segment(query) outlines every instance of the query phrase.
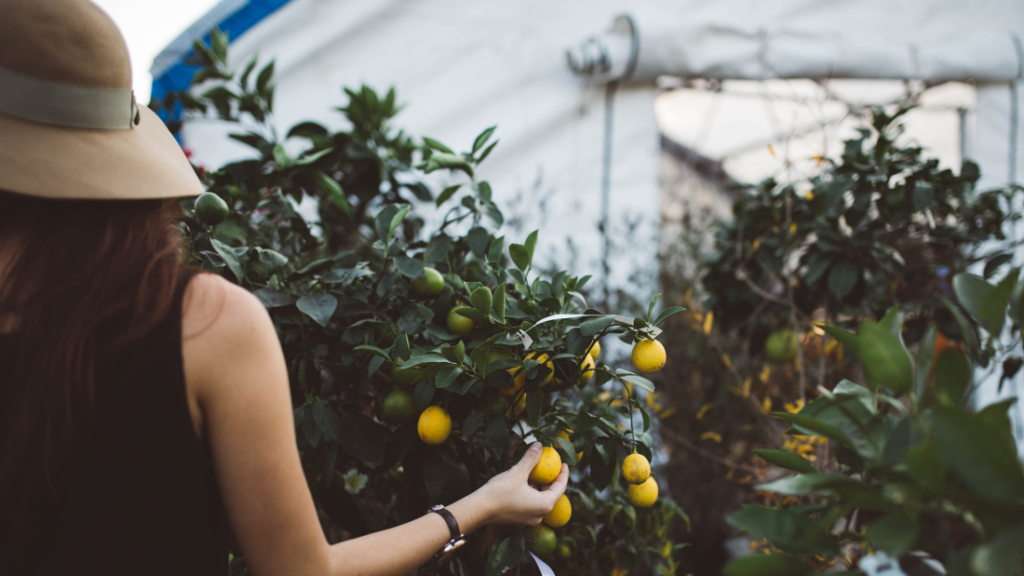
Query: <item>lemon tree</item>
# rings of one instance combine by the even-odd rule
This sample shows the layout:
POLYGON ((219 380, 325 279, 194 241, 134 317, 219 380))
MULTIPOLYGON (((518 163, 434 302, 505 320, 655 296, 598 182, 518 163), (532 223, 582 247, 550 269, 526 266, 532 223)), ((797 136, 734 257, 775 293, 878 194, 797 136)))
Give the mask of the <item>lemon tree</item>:
MULTIPOLYGON (((569 495, 544 527, 531 532, 509 527, 478 531, 451 561, 425 568, 432 573, 497 575, 520 562, 527 545, 557 564, 560 574, 610 573, 611 564, 675 566, 672 524, 683 513, 669 498, 659 497, 650 509, 634 510, 619 474, 621 460, 634 452, 652 461, 655 449, 647 407, 636 395, 654 391, 657 370, 666 364, 658 327, 683 309, 659 306, 655 296, 641 315, 612 314, 587 304, 590 276, 540 268, 534 261, 537 231, 518 239, 501 234, 505 217, 492 198, 491 184, 478 178, 478 167, 498 145, 496 127, 488 128, 459 152, 427 136, 416 140, 391 125, 400 106, 392 89, 382 96, 368 87, 346 91, 347 104, 339 108, 351 127, 339 131, 308 121, 279 134, 273 127, 273 62, 258 69, 255 60, 238 72, 227 70, 226 40, 215 31, 211 46, 195 45, 201 94, 178 93, 155 105, 165 116, 183 110, 186 118, 214 118, 239 125, 232 138, 254 149, 252 158, 200 171, 212 197, 184 201, 183 231, 189 262, 250 289, 265 305, 275 322, 288 365, 300 455, 329 542, 377 530, 417 517, 432 504, 452 502, 511 466, 534 439, 546 445, 534 483, 550 483, 564 461, 572 467, 569 495), (654 347, 635 368, 601 358, 599 342, 614 338, 631 347, 654 347), (603 518, 616 507, 634 521, 605 524, 603 518), (418 213, 438 211, 429 230, 418 213)), ((233 555, 231 573, 245 574, 244 558, 233 555)))
POLYGON ((970 393, 986 370, 1011 379, 1023 363, 1017 344, 1020 293, 1014 253, 1020 249, 1014 229, 1019 221, 1019 187, 978 190, 979 168, 968 160, 955 169, 946 168, 914 144, 900 142, 899 110, 889 108, 872 113, 868 126, 846 142, 838 159, 822 159, 820 171, 807 179, 784 184, 770 180, 744 190, 733 205, 734 220, 694 233, 696 238, 714 237, 714 251, 703 260, 699 285, 672 282, 683 287, 678 301, 690 309, 665 339, 678 414, 666 422, 666 436, 693 458, 673 464, 673 488, 696 519, 691 541, 705 549, 716 549, 726 538, 750 537, 749 553, 735 559, 693 556, 684 571, 738 575, 861 573, 861 559, 884 552, 909 574, 927 556, 952 575, 1010 574, 1019 571, 1017 497, 1021 472, 1012 438, 1011 411, 1006 403, 972 410, 970 393))

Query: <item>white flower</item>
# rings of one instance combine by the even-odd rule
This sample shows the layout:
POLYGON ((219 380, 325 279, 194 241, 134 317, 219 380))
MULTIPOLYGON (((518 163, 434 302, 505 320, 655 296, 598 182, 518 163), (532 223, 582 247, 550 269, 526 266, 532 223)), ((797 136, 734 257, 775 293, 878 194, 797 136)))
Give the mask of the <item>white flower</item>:
POLYGON ((345 490, 354 495, 359 493, 366 485, 368 480, 367 476, 358 472, 357 470, 353 468, 348 471, 343 477, 345 484, 345 490))

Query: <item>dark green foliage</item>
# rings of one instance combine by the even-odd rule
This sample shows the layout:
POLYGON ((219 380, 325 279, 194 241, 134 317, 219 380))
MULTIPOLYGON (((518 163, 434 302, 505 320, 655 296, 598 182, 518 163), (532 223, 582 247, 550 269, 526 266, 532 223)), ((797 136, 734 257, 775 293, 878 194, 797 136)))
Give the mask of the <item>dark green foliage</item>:
MULTIPOLYGON (((281 139, 266 121, 272 111, 273 63, 263 68, 252 84, 255 60, 238 76, 226 70, 226 42, 215 32, 213 47, 195 46, 202 69, 195 82, 217 81, 201 98, 179 93, 166 104, 182 103, 191 116, 215 109, 219 118, 253 127, 230 137, 253 148, 255 157, 203 172, 207 188, 229 203, 229 218, 212 228, 196 218, 190 201, 182 202, 188 262, 223 276, 254 292, 269 309, 287 359, 301 460, 330 541, 374 531, 420 516, 430 503, 452 502, 519 460, 529 434, 550 446, 558 430, 573 429, 572 444, 556 443, 568 462, 575 464, 575 451, 600 453, 588 475, 604 479, 591 484, 583 464, 573 479, 574 520, 558 534, 575 552, 562 571, 581 573, 596 565, 598 547, 624 562, 673 563, 668 524, 682 513, 669 499, 635 517, 651 526, 645 534, 616 532, 593 518, 611 505, 597 493, 617 479, 618 460, 634 447, 650 455, 649 418, 642 403, 631 401, 645 423, 642 434, 620 425, 634 413, 619 402, 626 381, 653 390, 652 381, 599 363, 589 386, 578 386, 583 356, 594 340, 612 334, 631 340, 659 334, 657 325, 682 309, 666 310, 654 321, 609 315, 588 307, 579 291, 587 280, 560 271, 544 276, 531 267, 537 232, 518 245, 495 233, 505 218, 492 200, 490 184, 474 179, 478 165, 493 147, 494 126, 483 131, 465 154, 427 137, 421 146, 389 124, 399 109, 393 89, 382 97, 368 87, 346 91, 349 104, 339 108, 352 127, 335 133, 312 121, 296 125, 281 139), (452 417, 454 431, 442 445, 425 446, 417 435, 415 421, 396 426, 384 417, 381 403, 392 389, 392 365, 419 372, 407 385, 419 412, 431 404, 444 407, 452 417), (435 196, 422 174, 441 170, 453 183, 436 197, 435 207, 447 210, 439 227, 428 231, 413 209, 415 201, 430 202, 435 196), (509 369, 525 368, 527 385, 506 403, 512 407, 525 395, 527 408, 517 417, 495 407, 495 391, 512 385, 509 369), (428 263, 446 280, 440 295, 420 296, 411 287, 428 263), (453 306, 476 323, 465 338, 447 331, 445 320, 453 306), (548 367, 523 357, 531 350, 551 355, 556 381, 541 389, 548 367), (490 351, 498 349, 510 356, 491 362, 490 351), (558 313, 572 317, 541 321, 558 313)), ((427 570, 456 574, 495 573, 520 561, 524 540, 510 527, 490 549, 483 530, 450 562, 427 570)), ((615 502, 624 501, 623 490, 615 488, 615 502)))

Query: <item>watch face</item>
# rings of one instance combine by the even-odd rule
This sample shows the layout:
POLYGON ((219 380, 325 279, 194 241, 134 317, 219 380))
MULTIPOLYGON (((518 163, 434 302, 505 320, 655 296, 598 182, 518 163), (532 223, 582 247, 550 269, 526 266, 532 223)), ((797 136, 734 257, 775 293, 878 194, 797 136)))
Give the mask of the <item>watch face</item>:
POLYGON ((463 539, 460 539, 453 542, 449 542, 444 548, 444 552, 449 553, 463 546, 467 541, 463 539))

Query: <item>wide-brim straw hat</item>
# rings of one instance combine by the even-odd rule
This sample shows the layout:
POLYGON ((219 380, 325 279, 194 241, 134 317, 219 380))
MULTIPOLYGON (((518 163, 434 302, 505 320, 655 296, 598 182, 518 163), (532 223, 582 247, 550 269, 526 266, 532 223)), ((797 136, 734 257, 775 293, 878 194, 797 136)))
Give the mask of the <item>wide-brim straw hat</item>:
POLYGON ((127 46, 115 23, 98 7, 88 0, 0 0, 0 190, 42 197, 62 199, 148 199, 199 195, 205 190, 183 152, 160 118, 146 107, 136 105, 132 89, 132 74, 127 46))

